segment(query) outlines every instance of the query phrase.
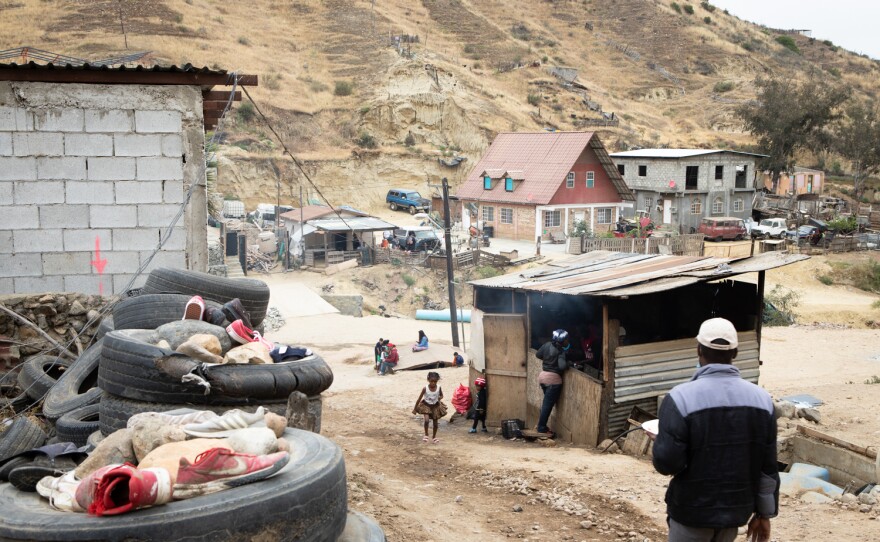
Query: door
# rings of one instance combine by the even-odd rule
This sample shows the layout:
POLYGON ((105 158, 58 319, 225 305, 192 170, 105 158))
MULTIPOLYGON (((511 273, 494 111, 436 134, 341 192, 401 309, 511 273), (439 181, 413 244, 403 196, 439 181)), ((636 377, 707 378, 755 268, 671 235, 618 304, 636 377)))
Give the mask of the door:
POLYGON ((462 205, 462 225, 464 230, 467 231, 470 227, 471 223, 470 216, 470 212, 466 205, 462 205))
POLYGON ((504 419, 526 419, 527 400, 526 389, 527 382, 526 363, 527 348, 525 315, 513 314, 483 314, 482 320, 483 332, 483 356, 485 364, 485 371, 489 393, 487 412, 487 423, 497 427, 504 419))
POLYGON ((663 208, 663 224, 670 224, 672 221, 672 210, 673 200, 669 199, 664 199, 663 208))

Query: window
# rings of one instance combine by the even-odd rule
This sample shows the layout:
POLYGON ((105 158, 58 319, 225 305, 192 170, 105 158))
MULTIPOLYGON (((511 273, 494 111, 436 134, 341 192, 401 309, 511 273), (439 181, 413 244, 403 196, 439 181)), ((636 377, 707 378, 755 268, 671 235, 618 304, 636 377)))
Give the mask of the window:
POLYGON ((513 179, 509 177, 505 179, 505 190, 509 192, 511 192, 514 190, 514 186, 513 179))
POLYGON ((733 201, 733 211, 736 212, 742 212, 744 209, 744 202, 742 198, 738 198, 733 201))
POLYGON ((715 168, 715 180, 723 180, 723 169, 724 169, 723 165, 716 165, 715 168))
POLYGON ((513 208, 500 208, 500 222, 503 224, 513 224, 513 208))
POLYGON ((645 165, 639 165, 638 168, 638 176, 643 177, 647 176, 647 166, 645 165))
POLYGON ((649 213, 651 212, 653 203, 653 199, 651 198, 645 198, 644 202, 644 206, 645 210, 649 213))
POLYGON ((702 214, 702 205, 701 198, 696 197, 691 200, 691 214, 698 215, 702 214))
POLYGON ((556 211, 544 211, 544 228, 550 228, 559 227, 561 223, 561 214, 558 210, 556 211))
POLYGON ((611 224, 612 222, 613 208, 598 208, 596 216, 597 218, 597 224, 611 224))
POLYGON ((490 207, 484 206, 482 209, 482 220, 485 222, 494 222, 494 207, 490 207))
POLYGON ((566 179, 566 187, 568 188, 572 188, 574 187, 575 179, 575 173, 573 172, 569 172, 566 179))
POLYGON ((686 183, 685 190, 696 190, 698 184, 699 166, 686 166, 686 183))
POLYGON ((720 214, 723 212, 724 204, 722 197, 716 197, 713 202, 712 207, 712 214, 720 214))
POLYGON ((586 174, 586 187, 589 188, 593 188, 594 186, 594 172, 589 170, 586 174))
POLYGON ((484 180, 484 189, 487 190, 491 190, 492 187, 491 182, 491 177, 489 176, 485 176, 483 180, 484 180))
POLYGON ((735 188, 746 188, 747 176, 747 165, 736 166, 735 183, 735 188))
POLYGON ((623 164, 617 164, 617 168, 620 175, 623 176, 625 175, 625 165, 623 164))

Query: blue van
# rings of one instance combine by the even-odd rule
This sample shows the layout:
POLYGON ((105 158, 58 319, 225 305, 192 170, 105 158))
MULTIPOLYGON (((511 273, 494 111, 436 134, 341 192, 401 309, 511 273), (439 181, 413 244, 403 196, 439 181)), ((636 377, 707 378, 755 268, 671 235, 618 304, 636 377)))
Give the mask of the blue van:
POLYGON ((428 212, 430 207, 430 200, 423 198, 416 190, 402 189, 390 189, 386 196, 386 203, 388 203, 391 210, 397 210, 401 208, 408 209, 410 214, 415 214, 420 211, 428 212))

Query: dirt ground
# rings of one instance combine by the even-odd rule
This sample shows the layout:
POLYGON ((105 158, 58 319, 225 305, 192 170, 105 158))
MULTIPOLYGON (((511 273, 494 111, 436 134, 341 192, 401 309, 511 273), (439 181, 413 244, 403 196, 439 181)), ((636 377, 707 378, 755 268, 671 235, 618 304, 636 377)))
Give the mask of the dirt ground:
MULTIPOLYGON (((344 448, 348 473, 350 508, 371 515, 382 525, 390 541, 565 540, 666 540, 664 494, 669 478, 655 473, 649 461, 622 455, 601 454, 596 449, 559 443, 549 448, 533 442, 504 440, 494 427, 487 433, 468 434, 470 423, 440 421, 439 445, 421 443, 421 420, 410 414, 426 375, 418 370, 379 378, 371 369, 372 337, 388 337, 405 346, 421 323, 405 319, 327 315, 289 322, 271 338, 282 341, 308 342, 328 360, 335 373, 335 383, 324 395, 323 433, 344 448)), ((768 289, 775 283, 796 284, 802 295, 798 318, 807 324, 763 329, 761 384, 775 397, 807 392, 823 399, 821 430, 864 446, 880 446, 880 386, 864 382, 880 374, 880 333, 876 330, 850 328, 850 321, 880 320, 880 311, 871 306, 879 297, 840 285, 826 286, 815 280, 815 273, 831 269, 826 258, 817 258, 768 274, 768 289)), ((773 521, 773 541, 880 540, 880 506, 867 514, 833 505, 814 505, 782 497, 780 517, 773 521)), ((431 323, 432 350, 418 355, 445 359, 450 345, 442 326, 431 323)), ((468 369, 440 369, 447 404, 458 383, 467 383, 468 369)), ((354 288, 353 283, 337 277, 333 280, 339 289, 354 288)), ((779 430, 784 433, 794 430, 785 423, 779 430)), ((320 288, 320 280, 313 277, 312 288, 320 288)))

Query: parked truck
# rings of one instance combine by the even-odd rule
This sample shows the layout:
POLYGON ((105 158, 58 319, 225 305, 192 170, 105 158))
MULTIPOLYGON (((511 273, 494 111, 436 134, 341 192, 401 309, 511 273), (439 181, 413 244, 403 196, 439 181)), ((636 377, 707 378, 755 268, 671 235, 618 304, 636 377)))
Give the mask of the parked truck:
POLYGON ((759 224, 753 227, 751 231, 751 236, 754 238, 773 238, 782 239, 787 231, 787 227, 785 219, 781 218, 762 219, 759 224))

